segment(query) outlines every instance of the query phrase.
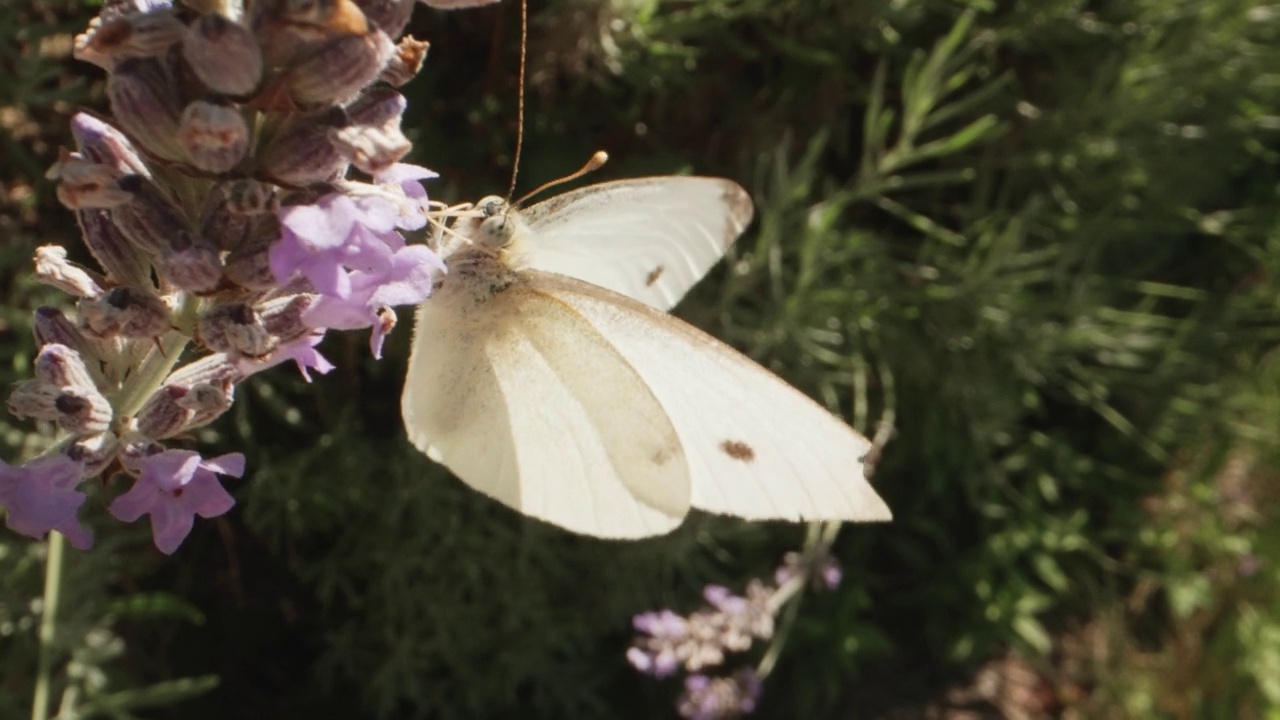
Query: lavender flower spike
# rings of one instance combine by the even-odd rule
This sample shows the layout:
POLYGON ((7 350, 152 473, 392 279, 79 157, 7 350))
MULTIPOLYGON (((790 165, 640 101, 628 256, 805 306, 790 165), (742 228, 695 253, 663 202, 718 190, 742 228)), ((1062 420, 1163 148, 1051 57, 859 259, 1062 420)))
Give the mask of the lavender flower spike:
POLYGON ((690 720, 728 720, 752 713, 756 706, 761 690, 761 683, 753 671, 746 670, 727 678, 711 678, 704 675, 690 675, 685 680, 685 691, 677 703, 677 708, 681 716, 690 720))
POLYGON ((664 610, 657 612, 643 613, 633 618, 633 624, 636 630, 649 635, 652 639, 644 642, 639 641, 627 651, 627 660, 639 671, 660 678, 671 676, 676 672, 682 662, 677 649, 687 640, 689 633, 689 625, 685 618, 669 610, 664 610))
POLYGON ((43 246, 36 253, 36 278, 74 297, 74 310, 37 309, 35 378, 16 382, 5 403, 11 414, 53 424, 58 433, 48 457, 19 468, 0 463, 0 511, 14 530, 38 538, 56 528, 82 549, 93 542, 75 514, 94 492, 116 518, 130 522, 149 514, 156 546, 172 554, 191 531, 196 514, 210 519, 235 505, 217 475, 242 476, 246 460, 239 453, 206 460, 193 450, 173 448, 233 406, 236 385, 262 370, 292 359, 305 377, 335 367, 315 349, 329 329, 372 328, 371 349, 376 357, 396 321, 394 306, 420 304, 445 268, 430 248, 408 245, 402 232, 425 228, 431 207, 421 181, 436 175, 424 168, 398 162, 411 148, 400 128, 406 99, 377 80, 383 75, 402 83, 418 72, 427 45, 409 38, 397 46, 415 0, 282 1, 105 0, 99 15, 75 42, 75 56, 106 69, 111 119, 78 113, 71 123, 78 151, 64 150, 47 177, 58 180, 57 196, 76 213, 86 247, 101 269, 77 266, 63 247, 43 246), (83 483, 116 467, 124 469, 101 482, 83 483), (123 475, 133 478, 126 491, 113 480, 123 475), (353 167, 373 181, 347 178, 353 167))
POLYGON ((757 670, 744 668, 730 676, 713 677, 703 671, 725 663, 727 654, 748 651, 756 640, 769 640, 774 636, 777 612, 811 579, 821 586, 834 587, 839 581, 839 565, 828 553, 829 545, 821 544, 807 549, 805 553, 788 553, 781 567, 774 572, 777 586, 767 585, 759 579, 751 579, 744 596, 736 595, 722 585, 707 585, 702 593, 707 605, 685 617, 668 610, 638 614, 632 622, 639 634, 625 655, 638 671, 661 678, 674 674, 682 667, 691 674, 685 678, 685 688, 677 703, 678 714, 690 720, 730 720, 755 711, 763 681, 772 663, 767 658, 757 670))

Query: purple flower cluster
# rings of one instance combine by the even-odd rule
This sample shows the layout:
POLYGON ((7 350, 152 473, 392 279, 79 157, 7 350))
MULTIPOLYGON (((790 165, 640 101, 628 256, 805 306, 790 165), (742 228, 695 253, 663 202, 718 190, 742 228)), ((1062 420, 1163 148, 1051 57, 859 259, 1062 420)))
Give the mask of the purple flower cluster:
POLYGON ((762 683, 754 670, 744 669, 729 677, 714 677, 698 674, 687 676, 684 683, 684 691, 677 702, 677 710, 682 717, 692 720, 721 720, 739 717, 753 712, 762 691, 762 683))
MULTIPOLYGON (((100 495, 113 516, 128 523, 149 514, 156 547, 172 554, 190 532, 196 515, 211 519, 235 505, 217 476, 242 477, 246 460, 238 452, 211 459, 177 445, 231 408, 237 383, 275 364, 293 360, 305 376, 334 368, 315 348, 328 330, 370 329, 374 357, 397 320, 393 307, 423 302, 444 266, 426 246, 408 244, 402 233, 423 228, 428 204, 423 182, 435 173, 400 161, 412 147, 399 128, 406 101, 395 89, 418 74, 428 44, 403 34, 415 0, 263 0, 175 5, 169 0, 105 0, 100 14, 75 41, 75 56, 106 71, 110 122, 82 112, 71 121, 77 149, 64 152, 49 173, 61 202, 75 213, 87 248, 101 269, 74 264, 63 247, 43 246, 35 251, 36 278, 73 296, 74 309, 40 308, 35 313, 36 357, 34 378, 16 385, 7 402, 12 415, 49 423, 60 435, 41 457, 17 468, 0 462, 0 503, 10 529, 37 539, 56 529, 77 548, 89 548, 94 538, 77 517, 90 494, 100 495), (129 488, 85 481, 103 475, 132 477, 129 488)), ((486 4, 497 0, 425 0, 443 9, 486 4)))
POLYGON ((633 627, 640 633, 626 653, 628 661, 640 672, 659 678, 673 676, 682 669, 690 673, 684 680, 684 691, 676 703, 680 716, 694 720, 728 720, 753 712, 761 692, 762 675, 751 669, 744 669, 726 677, 708 676, 703 671, 725 664, 726 654, 745 652, 758 640, 770 640, 774 635, 778 611, 811 580, 817 586, 832 589, 840 583, 840 568, 823 547, 808 553, 788 553, 775 573, 776 586, 769 586, 757 579, 749 581, 745 595, 739 597, 720 585, 707 585, 702 595, 707 605, 684 617, 668 609, 639 614, 633 618, 633 627))
POLYGON ((681 667, 691 672, 723 664, 726 653, 747 651, 756 638, 766 640, 772 637, 774 628, 774 611, 770 601, 775 590, 754 579, 749 585, 745 597, 732 595, 726 588, 716 585, 706 586, 703 595, 709 605, 685 617, 666 609, 637 615, 633 621, 634 628, 642 634, 627 652, 628 659, 638 670, 660 678, 675 674, 681 667))

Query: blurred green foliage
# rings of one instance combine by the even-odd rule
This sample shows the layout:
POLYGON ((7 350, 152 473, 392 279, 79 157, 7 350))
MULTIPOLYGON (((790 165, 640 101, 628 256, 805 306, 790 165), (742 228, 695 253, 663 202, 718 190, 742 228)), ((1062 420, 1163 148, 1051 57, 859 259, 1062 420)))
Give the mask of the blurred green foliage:
MULTIPOLYGON (((566 173, 602 146, 614 159, 598 177, 693 171, 741 179, 758 202, 758 224, 679 313, 736 345, 866 429, 891 412, 899 429, 875 476, 897 517, 892 525, 847 528, 836 550, 847 571, 839 593, 807 599, 759 714, 763 717, 915 717, 953 705, 1011 716, 1273 718, 1280 712, 1280 525, 1275 520, 1280 390, 1277 288, 1280 244, 1280 8, 1251 0, 1119 0, 1111 3, 953 0, 550 0, 532 7, 523 187, 566 173), (997 691, 973 680, 995 672, 997 691)), ((308 386, 281 370, 242 386, 234 413, 199 438, 212 449, 246 451, 251 469, 232 516, 201 525, 176 557, 160 561, 142 529, 101 528, 98 549, 73 558, 59 643, 72 661, 65 680, 88 717, 307 717, 668 717, 675 686, 639 679, 623 661, 631 614, 663 605, 688 610, 707 581, 739 587, 801 541, 802 529, 697 516, 670 537, 630 545, 586 540, 526 521, 473 493, 404 447, 397 407, 408 333, 398 333, 381 364, 368 361, 364 338, 329 339, 326 351, 341 368, 308 386)), ((58 54, 60 36, 85 24, 93 10, 71 1, 0 6, 2 187, 5 382, 30 371, 29 311, 51 298, 23 275, 35 243, 64 240, 74 227, 42 179, 77 103, 101 110, 99 74, 58 54)), ((442 173, 437 199, 472 199, 506 186, 514 143, 518 10, 510 0, 500 8, 443 14, 421 8, 410 31, 433 42, 428 68, 407 90, 418 159, 442 173)), ((29 698, 42 547, 8 536, 0 544, 0 717, 19 716, 29 698)), ((38 448, 39 437, 3 418, 6 460, 38 448)))

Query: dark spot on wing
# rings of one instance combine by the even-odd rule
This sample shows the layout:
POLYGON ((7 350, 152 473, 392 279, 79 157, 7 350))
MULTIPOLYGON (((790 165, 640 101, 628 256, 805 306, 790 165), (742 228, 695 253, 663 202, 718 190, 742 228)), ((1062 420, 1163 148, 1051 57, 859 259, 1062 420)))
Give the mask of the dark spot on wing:
POLYGON ((745 442, 732 440, 724 440, 720 445, 720 449, 731 458, 745 462, 750 462, 754 460, 755 452, 753 448, 745 442))
POLYGON ((652 460, 654 465, 666 465, 672 458, 676 456, 676 448, 667 446, 663 446, 654 451, 654 454, 649 456, 649 460, 652 460))
POLYGON ((664 266, 660 265, 650 271, 646 277, 646 287, 651 287, 661 277, 665 270, 664 266))

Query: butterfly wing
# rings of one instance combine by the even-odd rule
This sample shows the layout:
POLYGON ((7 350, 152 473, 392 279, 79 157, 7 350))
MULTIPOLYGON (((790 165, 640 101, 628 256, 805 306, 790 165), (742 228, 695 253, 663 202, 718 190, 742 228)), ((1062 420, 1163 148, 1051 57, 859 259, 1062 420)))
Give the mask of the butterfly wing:
POLYGON ((738 185, 726 179, 676 176, 633 179, 599 184, 566 193, 519 212, 531 235, 522 247, 524 267, 570 276, 612 290, 664 311, 670 309, 721 257, 750 222, 754 211, 748 194, 738 185))
POLYGON ((615 538, 634 538, 664 533, 679 525, 688 510, 691 491, 687 465, 676 434, 659 402, 636 372, 574 308, 519 282, 477 303, 465 277, 456 273, 445 280, 437 295, 418 307, 412 353, 402 400, 402 413, 411 442, 431 458, 445 465, 470 486, 523 513, 583 534, 615 538))
POLYGON ((630 299, 563 276, 530 272, 530 282, 585 316, 648 385, 675 428, 688 461, 693 484, 691 505, 702 510, 753 519, 877 521, 891 519, 891 511, 866 480, 862 461, 871 443, 808 397, 735 350, 687 324, 630 299))

